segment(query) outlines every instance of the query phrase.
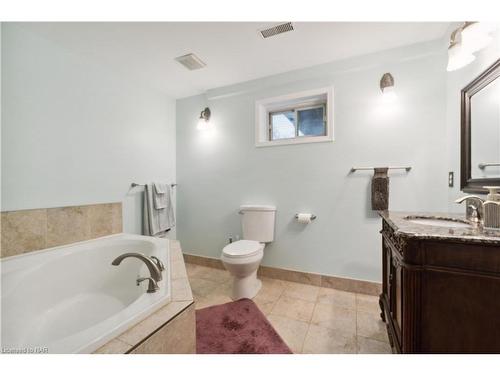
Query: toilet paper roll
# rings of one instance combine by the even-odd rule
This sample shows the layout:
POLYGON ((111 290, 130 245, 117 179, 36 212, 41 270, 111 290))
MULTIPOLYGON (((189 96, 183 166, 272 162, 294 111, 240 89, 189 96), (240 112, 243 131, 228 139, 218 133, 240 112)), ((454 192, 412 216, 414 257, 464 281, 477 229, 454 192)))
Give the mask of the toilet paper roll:
POLYGON ((312 214, 308 213, 299 213, 297 216, 297 221, 300 223, 307 224, 311 223, 312 219, 312 214))

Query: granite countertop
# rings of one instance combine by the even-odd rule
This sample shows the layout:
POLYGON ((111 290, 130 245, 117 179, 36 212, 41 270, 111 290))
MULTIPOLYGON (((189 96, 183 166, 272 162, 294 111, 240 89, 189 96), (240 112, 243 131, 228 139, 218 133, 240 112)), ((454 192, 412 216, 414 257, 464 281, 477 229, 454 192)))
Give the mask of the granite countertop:
POLYGON ((469 243, 475 243, 496 244, 500 245, 500 231, 494 230, 482 230, 478 228, 453 228, 434 225, 429 225, 413 223, 405 218, 409 216, 417 217, 446 218, 451 218, 456 221, 465 222, 465 214, 441 213, 380 211, 379 214, 392 228, 396 234, 401 236, 422 239, 447 240, 451 240, 469 243))

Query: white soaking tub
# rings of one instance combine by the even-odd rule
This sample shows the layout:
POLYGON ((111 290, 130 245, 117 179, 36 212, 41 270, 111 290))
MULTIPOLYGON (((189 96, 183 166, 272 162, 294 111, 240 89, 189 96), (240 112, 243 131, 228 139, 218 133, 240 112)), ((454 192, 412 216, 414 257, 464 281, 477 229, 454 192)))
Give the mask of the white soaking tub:
POLYGON ((52 353, 90 353, 143 319, 170 301, 170 287, 169 240, 126 234, 119 234, 1 259, 1 345, 3 353, 38 351, 52 353), (148 282, 144 281, 140 286, 136 285, 137 276, 149 277, 149 270, 141 260, 134 258, 125 258, 119 266, 110 265, 114 258, 126 252, 139 252, 147 256, 156 255, 165 265, 166 270, 162 272, 163 279, 158 283, 160 289, 154 293, 146 293, 148 282))

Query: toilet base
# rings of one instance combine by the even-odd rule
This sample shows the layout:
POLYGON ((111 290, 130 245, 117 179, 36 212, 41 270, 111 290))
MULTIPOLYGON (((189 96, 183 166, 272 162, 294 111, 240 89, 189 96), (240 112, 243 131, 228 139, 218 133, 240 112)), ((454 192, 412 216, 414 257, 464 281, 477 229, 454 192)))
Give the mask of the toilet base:
POLYGON ((231 298, 235 301, 243 298, 247 298, 251 299, 256 296, 260 289, 261 289, 262 283, 257 277, 257 270, 248 276, 240 278, 240 277, 233 276, 233 283, 232 294, 231 298))

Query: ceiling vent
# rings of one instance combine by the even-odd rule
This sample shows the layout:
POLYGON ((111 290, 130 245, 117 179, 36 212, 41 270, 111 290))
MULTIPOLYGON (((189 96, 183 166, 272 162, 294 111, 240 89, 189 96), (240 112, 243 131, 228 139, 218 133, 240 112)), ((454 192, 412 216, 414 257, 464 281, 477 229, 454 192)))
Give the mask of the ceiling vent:
POLYGON ((192 53, 177 57, 174 59, 181 64, 189 70, 195 70, 200 69, 206 66, 206 63, 205 63, 198 57, 195 54, 192 53))
POLYGON ((282 33, 289 32, 294 30, 294 28, 291 22, 287 22, 282 24, 276 25, 267 29, 259 30, 262 37, 264 38, 268 38, 282 33))

